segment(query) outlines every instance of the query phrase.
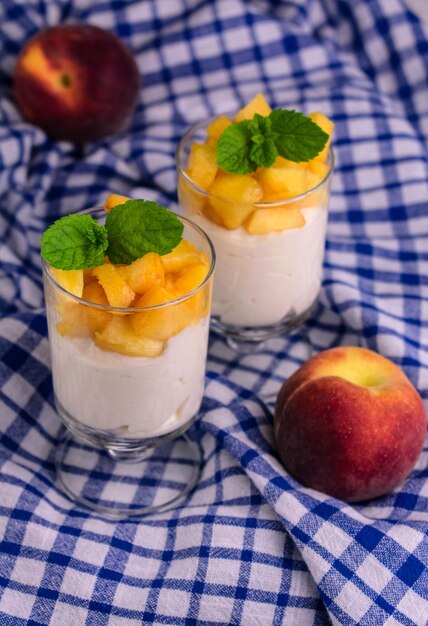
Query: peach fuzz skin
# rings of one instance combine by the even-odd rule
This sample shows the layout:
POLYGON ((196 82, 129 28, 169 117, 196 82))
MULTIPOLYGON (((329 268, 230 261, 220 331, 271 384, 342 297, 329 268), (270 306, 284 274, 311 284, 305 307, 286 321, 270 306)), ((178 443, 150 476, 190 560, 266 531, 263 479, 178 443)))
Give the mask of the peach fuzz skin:
POLYGON ((52 138, 67 140, 77 143, 92 140, 117 131, 134 108, 139 92, 139 76, 135 62, 131 54, 113 34, 95 26, 82 24, 69 24, 46 29, 40 32, 27 43, 18 58, 14 73, 14 96, 23 114, 30 122, 42 127, 52 138))
POLYGON ((281 388, 275 407, 275 437, 278 454, 286 470, 304 485, 349 502, 363 501, 386 494, 403 482, 412 469, 423 447, 427 425, 427 420, 422 400, 413 386, 399 367, 377 353, 358 347, 342 347, 324 351, 308 360, 281 388))

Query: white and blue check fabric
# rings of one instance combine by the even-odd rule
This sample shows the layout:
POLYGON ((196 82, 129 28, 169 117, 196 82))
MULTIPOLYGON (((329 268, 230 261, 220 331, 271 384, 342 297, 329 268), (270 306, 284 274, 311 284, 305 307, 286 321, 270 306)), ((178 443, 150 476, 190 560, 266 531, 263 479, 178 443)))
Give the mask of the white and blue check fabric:
POLYGON ((11 0, 0 1, 0 262, 0 626, 136 626, 142 624, 193 626, 426 625, 428 621, 428 458, 426 447, 411 475, 393 494, 359 505, 350 505, 301 486, 278 463, 272 443, 272 407, 279 386, 310 354, 336 345, 361 345, 380 352, 400 365, 427 401, 428 385, 428 26, 397 0, 11 0), (318 308, 300 333, 270 341, 253 354, 236 354, 215 334, 210 341, 206 392, 200 418, 192 430, 205 455, 201 478, 193 494, 176 510, 136 520, 112 522, 72 504, 56 486, 53 459, 61 425, 54 410, 39 256, 39 238, 45 227, 60 216, 99 203, 111 192, 156 199, 174 208, 176 201, 175 145, 191 122, 216 114, 235 111, 261 90, 273 106, 325 112, 336 124, 334 144, 336 160, 322 292, 318 308), (12 73, 17 56, 27 38, 45 26, 78 20, 98 25, 117 33, 134 54, 142 75, 140 100, 129 130, 79 149, 66 142, 54 142, 21 118, 12 98, 12 73))

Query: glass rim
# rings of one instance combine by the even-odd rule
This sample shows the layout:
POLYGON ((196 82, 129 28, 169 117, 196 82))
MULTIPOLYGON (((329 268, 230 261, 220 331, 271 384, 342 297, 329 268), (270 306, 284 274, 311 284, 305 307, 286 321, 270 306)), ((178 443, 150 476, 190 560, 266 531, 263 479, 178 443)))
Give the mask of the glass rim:
MULTIPOLYGON (((213 194, 205 190, 192 180, 186 172, 182 164, 180 155, 187 140, 199 129, 205 127, 219 116, 217 115, 204 120, 201 120, 192 125, 182 136, 177 145, 175 153, 175 159, 177 171, 193 188, 196 191, 207 198, 212 197, 227 203, 235 203, 229 198, 213 194)), ((305 198, 323 186, 329 179, 333 172, 335 164, 334 151, 330 144, 325 163, 330 167, 325 176, 313 187, 301 194, 295 195, 291 197, 267 202, 256 202, 250 203, 256 208, 269 208, 294 202, 305 198)))
MULTIPOLYGON (((99 310, 112 313, 132 313, 150 311, 164 309, 170 306, 185 302, 198 293, 209 281, 213 273, 216 261, 216 256, 213 244, 209 237, 201 227, 191 220, 177 213, 175 213, 183 223, 197 232, 205 240, 208 245, 211 256, 210 266, 204 280, 192 290, 184 295, 165 303, 142 307, 119 307, 115 306, 98 304, 90 301, 71 293, 59 284, 50 272, 49 265, 42 256, 41 258, 43 273, 54 287, 78 304, 90 307, 99 310)), ((107 215, 102 205, 96 205, 96 206, 74 213, 80 215, 90 214, 98 210, 102 211, 107 215)))

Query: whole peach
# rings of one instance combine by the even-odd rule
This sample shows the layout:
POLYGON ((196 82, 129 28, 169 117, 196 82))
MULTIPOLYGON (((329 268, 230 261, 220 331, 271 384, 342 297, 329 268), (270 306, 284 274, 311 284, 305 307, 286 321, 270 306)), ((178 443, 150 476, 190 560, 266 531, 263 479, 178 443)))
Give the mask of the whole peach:
POLYGON ((421 452, 426 432, 427 419, 421 398, 401 369, 385 357, 366 349, 355 347, 341 347, 324 351, 308 360, 281 388, 275 407, 275 437, 277 452, 285 468, 304 485, 349 502, 362 501, 388 493, 406 479, 421 452))
POLYGON ((68 24, 49 28, 38 33, 25 45, 18 58, 14 72, 14 93, 16 101, 23 115, 27 120, 40 127, 51 137, 78 143, 94 140, 119 130, 134 109, 139 91, 139 75, 135 61, 131 54, 114 34, 92 25, 82 24, 68 24))

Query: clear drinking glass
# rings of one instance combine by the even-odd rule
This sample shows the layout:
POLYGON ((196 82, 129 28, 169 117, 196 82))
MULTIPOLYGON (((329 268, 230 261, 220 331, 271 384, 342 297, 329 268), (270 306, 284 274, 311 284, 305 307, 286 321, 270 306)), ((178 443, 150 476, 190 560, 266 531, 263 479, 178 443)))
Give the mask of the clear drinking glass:
POLYGON ((214 287, 211 324, 216 331, 225 336, 233 346, 251 345, 263 340, 286 333, 300 326, 310 314, 316 303, 321 285, 328 212, 329 194, 334 163, 333 153, 330 148, 324 168, 324 174, 319 183, 305 193, 271 202, 247 203, 213 195, 200 187, 192 180, 186 170, 192 142, 205 142, 207 136, 206 129, 212 119, 195 124, 185 133, 178 146, 176 156, 179 202, 182 212, 207 232, 216 250, 216 281, 214 287), (233 229, 227 229, 218 214, 233 216, 237 211, 246 215, 248 220, 256 211, 258 219, 269 214, 275 218, 287 214, 288 223, 285 229, 263 234, 251 234, 243 226, 233 229))
MULTIPOLYGON (((96 511, 116 517, 159 511, 179 502, 194 486, 199 476, 200 456, 198 447, 185 433, 198 414, 203 394, 215 256, 211 242, 203 230, 185 218, 180 218, 184 226, 183 238, 193 243, 203 255, 207 274, 198 286, 181 297, 164 304, 139 308, 121 308, 96 304, 67 292, 54 277, 55 272, 43 262, 43 271, 55 404, 66 431, 56 456, 58 482, 71 498, 96 511)), ((81 213, 90 214, 101 224, 106 216, 105 210, 97 207, 81 213)))

